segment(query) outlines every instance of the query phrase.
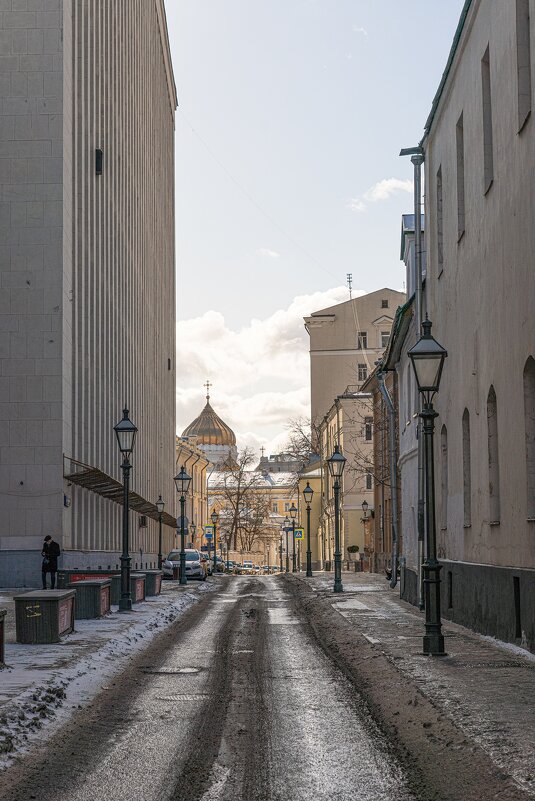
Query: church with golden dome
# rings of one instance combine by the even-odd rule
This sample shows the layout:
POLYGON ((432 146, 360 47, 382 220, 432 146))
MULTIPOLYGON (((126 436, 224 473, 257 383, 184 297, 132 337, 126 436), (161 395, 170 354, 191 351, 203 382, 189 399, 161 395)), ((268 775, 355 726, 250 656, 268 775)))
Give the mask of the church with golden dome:
POLYGON ((198 417, 186 427, 182 434, 182 438, 194 438, 195 445, 204 452, 209 461, 219 469, 229 468, 236 463, 237 455, 236 437, 232 430, 216 413, 210 403, 210 396, 209 392, 211 384, 207 380, 206 387, 207 391, 206 404, 198 417))

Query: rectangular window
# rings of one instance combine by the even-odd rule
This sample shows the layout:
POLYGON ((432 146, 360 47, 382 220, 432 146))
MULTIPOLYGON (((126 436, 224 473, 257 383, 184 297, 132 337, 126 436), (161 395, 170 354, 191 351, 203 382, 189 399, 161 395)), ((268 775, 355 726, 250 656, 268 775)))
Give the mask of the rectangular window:
POLYGON ((367 471, 366 476, 366 490, 372 490, 373 488, 373 477, 371 473, 367 471))
POLYGON ((365 420, 365 439, 366 441, 370 441, 372 440, 373 428, 373 418, 371 417, 366 417, 365 420))
POLYGON ((358 366, 358 381, 361 382, 365 381, 367 377, 367 368, 366 364, 363 364, 359 363, 358 366))
POLYGON ((290 503, 285 503, 284 506, 284 510, 285 512, 289 512, 290 508, 290 503))
POLYGON ((518 131, 521 131, 531 112, 531 66, 530 43, 530 23, 529 0, 516 0, 516 32, 517 78, 518 113, 518 131))
POLYGON ((362 349, 367 349, 368 346, 367 341, 367 332, 363 331, 359 331, 357 335, 357 349, 364 350, 362 349))
POLYGON ((388 331, 381 331, 381 347, 385 349, 388 345, 390 337, 390 332, 388 331))
POLYGON ((277 513, 278 511, 278 504, 276 503, 272 503, 272 512, 277 513))
POLYGON ((457 205, 458 227, 458 240, 460 240, 465 231, 465 186, 464 163, 464 142, 463 115, 462 113, 456 125, 456 151, 457 173, 457 205))
POLYGON ((442 176, 442 171, 440 166, 437 173, 436 180, 436 209, 437 231, 437 276, 440 277, 444 267, 443 242, 443 199, 442 176))
POLYGON ((484 194, 488 191, 493 181, 493 143, 492 120, 491 87, 490 68, 489 47, 488 45, 481 63, 482 89, 483 134, 483 151, 484 173, 484 194))
POLYGON ((384 309, 389 307, 389 303, 388 299, 382 299, 381 302, 381 308, 383 308, 384 309))

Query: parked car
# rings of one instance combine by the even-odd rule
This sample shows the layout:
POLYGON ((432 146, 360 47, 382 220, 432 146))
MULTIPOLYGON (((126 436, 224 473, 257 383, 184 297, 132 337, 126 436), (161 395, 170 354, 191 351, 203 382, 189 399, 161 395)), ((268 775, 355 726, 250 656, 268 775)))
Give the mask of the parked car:
POLYGON ((225 563, 225 572, 230 574, 234 573, 235 563, 233 560, 227 560, 225 563))
MULTIPOLYGON (((185 549, 185 556, 186 557, 185 566, 186 578, 191 579, 206 580, 207 573, 205 564, 201 557, 201 553, 195 549, 185 549)), ((164 577, 173 578, 173 570, 175 567, 180 568, 180 550, 173 550, 164 561, 162 567, 164 577)))
POLYGON ((242 564, 243 563, 235 562, 234 563, 234 573, 237 575, 241 574, 242 564))

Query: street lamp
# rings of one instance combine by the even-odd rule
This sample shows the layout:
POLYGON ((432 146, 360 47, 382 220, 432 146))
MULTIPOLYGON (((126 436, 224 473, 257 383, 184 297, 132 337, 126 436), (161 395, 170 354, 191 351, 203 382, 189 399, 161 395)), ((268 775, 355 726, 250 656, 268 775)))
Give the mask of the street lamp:
POLYGON ((311 505, 314 492, 307 480, 307 484, 302 493, 306 504, 307 520, 307 550, 306 554, 307 558, 306 577, 312 577, 311 543, 310 534, 310 525, 311 505))
POLYGON ((128 611, 132 609, 132 602, 130 590, 130 572, 131 558, 129 554, 129 476, 131 468, 130 457, 133 450, 136 436, 138 429, 129 418, 129 411, 125 407, 122 420, 114 426, 120 452, 123 458, 122 464, 123 478, 123 522, 121 566, 121 597, 119 603, 119 611, 128 611))
POLYGON ((285 572, 288 573, 289 571, 289 544, 288 535, 291 530, 290 520, 287 516, 284 521, 284 529, 286 536, 286 547, 285 568, 285 572))
POLYGON ((279 555, 279 563, 280 571, 282 574, 283 568, 283 534, 282 530, 280 534, 279 555))
POLYGON ((334 481, 333 487, 334 491, 335 513, 335 542, 334 565, 334 592, 337 593, 343 592, 341 573, 340 529, 340 515, 339 504, 340 482, 345 467, 346 459, 340 451, 339 445, 335 445, 334 451, 328 462, 330 474, 334 481))
POLYGON ((214 575, 217 571, 217 533, 216 529, 219 516, 215 508, 211 515, 211 519, 213 526, 213 548, 214 558, 213 569, 214 575))
POLYGON ((191 483, 192 478, 186 471, 183 465, 179 472, 174 478, 175 485, 180 498, 180 530, 181 540, 180 563, 180 584, 183 585, 187 584, 185 564, 185 519, 185 499, 191 483))
POLYGON ((158 552, 158 569, 161 570, 163 558, 162 553, 162 517, 165 504, 160 493, 158 500, 155 505, 158 511, 159 521, 159 529, 158 552))
POLYGON ((363 511, 364 517, 364 519, 366 519, 369 506, 368 502, 365 500, 364 500, 361 505, 363 511))
POLYGON ((296 561, 295 536, 295 523, 297 515, 298 509, 292 501, 289 511, 290 516, 291 520, 292 540, 292 572, 297 572, 296 561))
MULTIPOLYGON (((422 396, 422 409, 419 414, 423 422, 425 478, 425 506, 427 541, 427 555, 423 565, 424 577, 424 593, 426 616, 423 649, 424 654, 440 656, 445 655, 444 640, 441 629, 440 588, 440 574, 441 566, 437 559, 434 471, 434 420, 438 416, 433 407, 432 401, 439 388, 442 371, 447 352, 431 335, 432 322, 427 318, 422 324, 423 334, 415 345, 407 353, 411 359, 419 391, 422 396)), ((393 564, 392 569, 396 570, 397 566, 393 564)))

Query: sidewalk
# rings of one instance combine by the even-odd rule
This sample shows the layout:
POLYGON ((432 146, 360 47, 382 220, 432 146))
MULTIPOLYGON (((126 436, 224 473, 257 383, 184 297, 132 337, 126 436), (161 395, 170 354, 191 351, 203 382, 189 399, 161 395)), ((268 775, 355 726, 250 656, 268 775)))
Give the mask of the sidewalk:
MULTIPOLYGON (((317 598, 322 598, 350 623, 357 635, 362 635, 377 654, 381 653, 438 709, 452 720, 468 739, 480 746, 500 769, 512 777, 525 792, 535 795, 535 655, 518 647, 483 636, 448 621, 443 622, 447 657, 430 657, 422 654, 422 639, 424 631, 424 614, 399 598, 399 587, 392 591, 382 575, 363 573, 343 573, 344 594, 333 595, 333 574, 320 573, 309 580, 302 574, 293 575, 311 587, 317 598)), ((393 705, 415 703, 411 699, 399 698, 393 687, 384 687, 385 692, 392 695, 393 705)))
POLYGON ((162 582, 162 594, 135 605, 131 613, 120 614, 116 606, 112 606, 112 613, 104 618, 93 620, 76 620, 75 632, 66 636, 58 644, 24 645, 15 643, 15 617, 13 596, 20 594, 25 590, 0 590, 0 608, 7 609, 6 624, 6 668, 0 670, 0 770, 5 767, 38 736, 42 740, 44 736, 43 728, 46 724, 46 737, 50 736, 62 722, 101 691, 115 674, 122 670, 135 653, 147 647, 151 639, 172 623, 207 592, 216 589, 212 583, 190 583, 185 587, 174 581, 162 582))

